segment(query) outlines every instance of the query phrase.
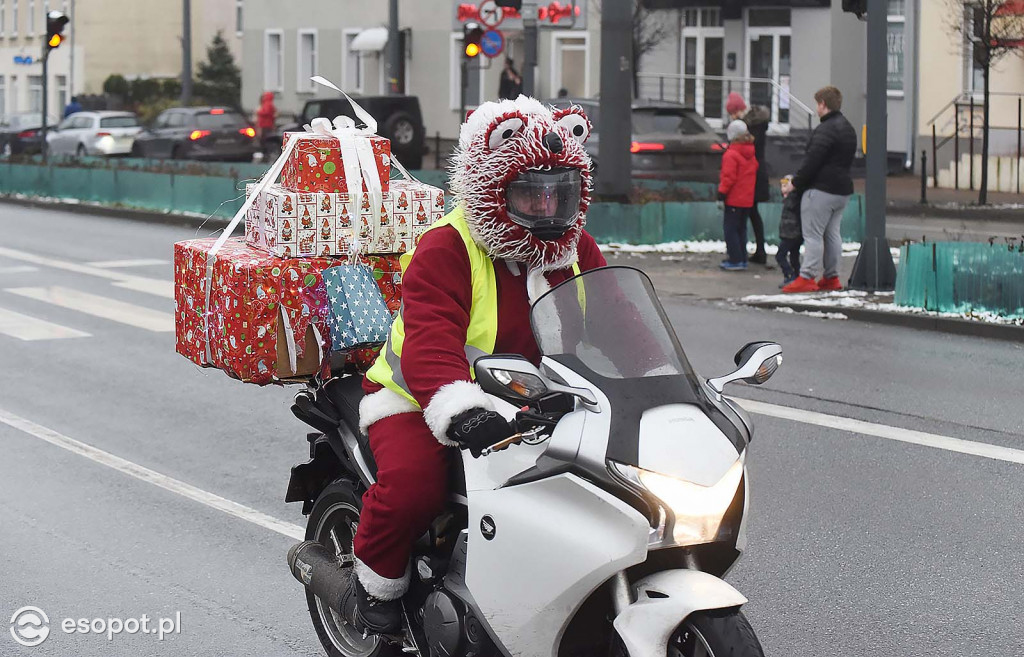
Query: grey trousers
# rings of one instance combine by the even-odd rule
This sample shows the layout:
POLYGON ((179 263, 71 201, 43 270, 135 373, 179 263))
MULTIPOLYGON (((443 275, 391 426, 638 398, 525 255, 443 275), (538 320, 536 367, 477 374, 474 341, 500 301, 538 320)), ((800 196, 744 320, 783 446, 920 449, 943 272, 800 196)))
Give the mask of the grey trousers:
POLYGON ((804 257, 800 273, 803 278, 815 279, 823 273, 825 277, 838 277, 842 248, 842 240, 840 231, 841 221, 849 197, 832 194, 813 189, 809 189, 803 193, 801 201, 801 224, 804 241, 804 257))

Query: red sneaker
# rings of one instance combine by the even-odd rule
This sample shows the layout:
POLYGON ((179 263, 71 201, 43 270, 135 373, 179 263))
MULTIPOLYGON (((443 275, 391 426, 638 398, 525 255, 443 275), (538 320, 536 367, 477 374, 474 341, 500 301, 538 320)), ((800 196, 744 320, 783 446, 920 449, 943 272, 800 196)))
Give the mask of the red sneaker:
POLYGON ((817 284, 819 289, 825 291, 835 291, 842 290, 843 287, 838 276, 832 277, 824 277, 818 280, 817 284))
POLYGON ((814 292, 819 290, 818 283, 814 280, 800 276, 782 288, 783 293, 797 293, 814 292))

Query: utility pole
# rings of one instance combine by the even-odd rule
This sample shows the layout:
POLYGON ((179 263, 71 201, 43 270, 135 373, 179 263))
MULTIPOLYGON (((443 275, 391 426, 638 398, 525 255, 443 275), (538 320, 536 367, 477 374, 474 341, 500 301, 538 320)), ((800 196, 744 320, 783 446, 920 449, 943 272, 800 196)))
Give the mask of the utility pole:
POLYGON ((521 13, 523 24, 524 46, 524 59, 522 73, 522 93, 527 96, 535 96, 536 70, 538 55, 538 7, 535 1, 523 2, 521 13))
POLYGON ((399 39, 398 0, 389 0, 389 16, 387 65, 388 95, 394 95, 400 93, 398 76, 402 65, 399 39))
POLYGON ((192 97, 192 72, 191 49, 191 0, 182 0, 183 6, 182 57, 181 104, 186 106, 190 104, 192 97))
POLYGON ((601 154, 598 170, 597 195, 606 200, 627 200, 631 183, 631 159, 630 154, 632 83, 632 37, 633 3, 620 0, 602 3, 601 20, 601 38, 600 101, 599 132, 601 136, 601 154))
POLYGON ((69 21, 71 25, 71 29, 69 41, 70 52, 69 89, 69 97, 76 97, 75 86, 75 51, 74 47, 75 39, 75 25, 74 21, 75 11, 75 0, 70 0, 69 17, 69 21))
POLYGON ((895 289, 896 272, 886 237, 887 112, 887 0, 867 0, 867 124, 865 204, 865 235, 847 286, 853 289, 872 291, 895 289))

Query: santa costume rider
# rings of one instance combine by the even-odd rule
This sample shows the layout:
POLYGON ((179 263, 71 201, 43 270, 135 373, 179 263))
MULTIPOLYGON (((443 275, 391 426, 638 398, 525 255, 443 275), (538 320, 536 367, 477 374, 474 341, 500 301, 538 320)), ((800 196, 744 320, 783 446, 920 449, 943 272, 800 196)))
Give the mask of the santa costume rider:
POLYGON ((354 542, 355 576, 341 603, 360 630, 386 634, 401 632, 400 600, 409 585, 411 547, 446 506, 449 461, 459 456, 451 447, 466 447, 475 453, 513 434, 509 425, 494 409, 490 399, 473 379, 470 365, 479 356, 495 353, 519 353, 538 365, 541 357, 528 320, 531 302, 557 284, 583 271, 607 265, 593 238, 583 230, 592 181, 591 162, 582 145, 590 133, 590 122, 579 107, 555 110, 522 95, 516 101, 485 102, 463 124, 449 179, 456 207, 424 234, 403 268, 403 304, 380 355, 365 377, 359 429, 366 434, 378 467, 377 482, 366 492, 354 542))

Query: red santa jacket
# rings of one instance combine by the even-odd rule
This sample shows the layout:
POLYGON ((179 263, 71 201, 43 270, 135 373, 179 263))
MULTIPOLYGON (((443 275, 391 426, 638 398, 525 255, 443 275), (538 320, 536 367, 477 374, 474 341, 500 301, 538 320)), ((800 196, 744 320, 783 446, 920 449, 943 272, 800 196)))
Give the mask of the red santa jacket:
MULTIPOLYGON (((470 381, 469 364, 464 353, 472 303, 472 286, 469 260, 465 244, 455 228, 449 226, 429 231, 421 240, 403 278, 403 316, 405 335, 402 351, 402 373, 409 390, 422 409, 428 406, 439 388, 453 381, 470 381)), ((519 354, 539 365, 541 356, 530 326, 530 302, 526 284, 527 274, 525 266, 496 259, 494 263, 498 301, 498 328, 494 353, 519 354)), ((577 250, 579 266, 582 272, 607 265, 593 237, 583 231, 577 250)), ((571 267, 547 273, 546 278, 552 287, 573 276, 571 267)), ((379 391, 382 387, 374 382, 364 379, 364 389, 368 394, 379 391)))
POLYGON ((747 208, 753 207, 758 167, 753 143, 732 142, 723 156, 720 174, 719 194, 720 198, 724 195, 724 201, 726 205, 734 207, 747 208))

